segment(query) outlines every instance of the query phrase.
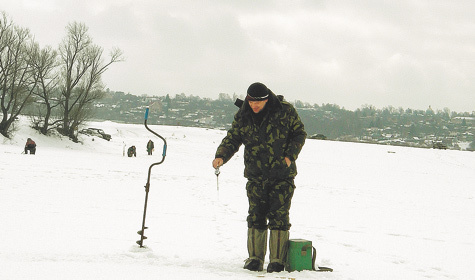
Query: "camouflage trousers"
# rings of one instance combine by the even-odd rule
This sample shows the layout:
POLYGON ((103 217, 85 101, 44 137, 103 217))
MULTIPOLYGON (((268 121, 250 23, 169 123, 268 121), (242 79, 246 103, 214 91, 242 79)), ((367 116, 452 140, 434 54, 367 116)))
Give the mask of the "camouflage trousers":
POLYGON ((249 179, 246 185, 247 194, 249 202, 249 207, 247 220, 249 228, 279 230, 289 230, 291 225, 289 219, 289 211, 295 187, 293 179, 279 180, 263 180, 249 179))

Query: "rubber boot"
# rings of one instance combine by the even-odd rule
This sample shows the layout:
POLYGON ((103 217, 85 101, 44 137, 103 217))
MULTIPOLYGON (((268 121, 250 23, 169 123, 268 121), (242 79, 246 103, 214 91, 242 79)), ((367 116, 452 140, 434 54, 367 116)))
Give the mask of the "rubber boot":
POLYGON ((280 272, 284 270, 284 260, 287 253, 288 242, 289 238, 289 231, 271 230, 270 233, 269 247, 270 251, 270 262, 267 268, 267 272, 280 272))
POLYGON ((261 230, 253 228, 248 228, 248 236, 247 245, 249 257, 245 262, 244 268, 253 271, 263 271, 263 265, 267 249, 267 237, 268 233, 267 229, 265 230, 261 230))

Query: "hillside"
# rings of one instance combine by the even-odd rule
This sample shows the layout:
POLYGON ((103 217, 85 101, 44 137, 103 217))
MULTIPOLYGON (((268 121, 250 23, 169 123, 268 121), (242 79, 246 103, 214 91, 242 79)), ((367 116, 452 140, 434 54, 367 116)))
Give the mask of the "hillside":
POLYGON ((135 243, 141 226, 148 166, 161 159, 161 141, 145 130, 144 125, 122 124, 111 122, 92 122, 88 126, 101 128, 113 136, 111 141, 80 135, 80 144, 58 137, 44 137, 28 127, 27 120, 22 117, 20 126, 13 139, 0 138, 0 237, 0 279, 115 279, 247 279, 283 277, 301 279, 470 279, 475 273, 472 263, 475 258, 475 219, 475 188, 475 153, 447 150, 424 149, 308 139, 297 162, 299 170, 291 211, 291 238, 311 239, 318 252, 317 261, 319 265, 333 267, 334 272, 316 274, 310 271, 273 274, 254 273, 241 269, 246 255, 246 230, 247 200, 244 187, 242 149, 231 161, 221 168, 218 191, 211 162, 216 148, 226 131, 212 129, 154 125, 150 126, 168 140, 168 151, 164 163, 153 168, 147 218, 146 249, 140 249, 135 243), (38 145, 37 155, 21 155, 27 137, 33 138, 38 145), (131 145, 137 146, 137 158, 123 157, 123 149, 131 145), (156 146, 154 156, 146 156, 145 145, 152 138, 156 146))
MULTIPOLYGON (((342 108, 335 104, 310 104, 297 100, 293 102, 289 100, 296 108, 309 136, 318 134, 332 140, 382 144, 387 145, 432 148, 435 143, 443 144, 444 148, 459 150, 475 150, 475 119, 474 112, 462 112, 458 113, 446 108, 434 111, 430 106, 427 110, 421 110, 397 108, 390 106, 380 109, 370 105, 365 105, 353 111, 342 108)), ((95 117, 99 120, 110 120, 137 124, 142 123, 144 108, 148 106, 159 116, 153 124, 214 128, 229 128, 237 108, 233 103, 239 96, 220 93, 218 100, 203 99, 198 96, 188 96, 181 94, 174 97, 166 96, 137 96, 120 92, 108 91, 105 98, 97 101, 95 105, 95 117)))

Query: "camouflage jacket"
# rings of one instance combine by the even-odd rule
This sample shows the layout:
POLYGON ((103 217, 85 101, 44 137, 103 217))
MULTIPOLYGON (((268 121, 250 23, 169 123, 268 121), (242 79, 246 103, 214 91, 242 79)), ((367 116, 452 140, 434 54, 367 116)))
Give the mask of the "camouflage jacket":
POLYGON ((245 147, 244 154, 244 161, 245 165, 244 176, 250 179, 283 179, 292 178, 297 175, 297 170, 295 162, 305 142, 306 134, 304 127, 295 109, 290 103, 283 101, 281 96, 278 97, 271 93, 267 105, 267 112, 260 125, 256 124, 253 116, 254 114, 247 101, 243 102, 240 108, 234 117, 232 127, 228 130, 227 135, 222 141, 214 157, 223 159, 225 164, 237 151, 243 143, 245 147), (287 156, 292 162, 289 168, 285 161, 287 156))

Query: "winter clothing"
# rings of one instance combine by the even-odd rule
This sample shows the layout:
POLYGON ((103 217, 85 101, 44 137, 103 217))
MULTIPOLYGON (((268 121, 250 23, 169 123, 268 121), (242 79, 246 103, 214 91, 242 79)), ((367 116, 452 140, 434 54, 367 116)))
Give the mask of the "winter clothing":
POLYGON ((149 140, 147 144, 147 149, 148 155, 152 155, 153 150, 154 148, 154 144, 152 140, 149 140))
POLYGON ((270 273, 275 272, 279 272, 283 271, 285 267, 284 264, 276 262, 272 262, 274 263, 269 263, 269 265, 267 267, 267 272, 270 273))
POLYGON ((263 180, 249 179, 246 185, 246 189, 249 202, 249 207, 247 220, 249 228, 266 229, 272 229, 288 230, 291 225, 289 221, 289 211, 291 204, 291 199, 293 195, 295 186, 293 179, 277 180, 263 180), (268 218, 269 223, 266 222, 268 218))
POLYGON ((241 105, 239 111, 235 114, 233 123, 216 151, 214 164, 218 163, 226 163, 239 149, 244 143, 244 160, 245 166, 244 175, 248 180, 246 187, 249 202, 248 221, 248 246, 249 258, 243 268, 254 270, 257 266, 261 271, 266 251, 267 229, 270 228, 274 238, 271 237, 270 250, 270 272, 282 270, 285 251, 282 246, 287 246, 288 232, 291 225, 289 221, 289 211, 293 194, 295 187, 293 178, 297 175, 297 168, 295 162, 305 142, 306 134, 304 127, 294 107, 280 96, 276 96, 271 90, 261 83, 254 83, 248 89, 246 101, 234 103, 237 105, 241 105), (259 260, 259 266, 253 260, 259 260), (276 232, 280 232, 278 236, 274 236, 276 232), (260 235, 261 239, 255 238, 260 235))
POLYGON ((30 138, 28 138, 26 144, 25 143, 24 153, 27 155, 29 150, 31 155, 32 153, 32 155, 36 153, 36 145, 35 141, 34 141, 30 138))
POLYGON ((238 150, 242 143, 245 147, 244 154, 245 169, 244 174, 245 178, 259 179, 272 179, 276 180, 293 178, 297 175, 297 171, 295 162, 305 142, 306 134, 304 127, 295 109, 289 102, 279 100, 271 91, 266 108, 261 123, 255 123, 259 116, 252 112, 248 102, 242 103, 242 106, 235 116, 232 126, 218 148, 215 157, 222 158, 225 164, 238 150), (289 168, 284 159, 287 156, 292 162, 289 168))
POLYGON ((250 258, 246 259, 245 264, 243 268, 252 271, 262 271, 263 269, 263 262, 257 259, 253 259, 250 258))
POLYGON ((130 146, 127 153, 128 157, 132 157, 132 156, 136 157, 136 148, 135 146, 131 146, 131 148, 130 146))
POLYGON ((279 272, 284 270, 284 258, 287 252, 288 243, 289 237, 289 231, 274 230, 270 230, 270 239, 269 243, 270 251, 270 262, 267 268, 267 272, 279 272))
POLYGON ((249 100, 254 101, 258 101, 268 99, 270 91, 264 84, 260 83, 255 83, 251 85, 250 85, 247 91, 247 95, 246 99, 249 100))
POLYGON ((245 263, 244 268, 253 271, 262 271, 267 248, 267 237, 268 233, 267 229, 261 230, 254 228, 248 228, 248 237, 247 244, 249 256, 245 263))

